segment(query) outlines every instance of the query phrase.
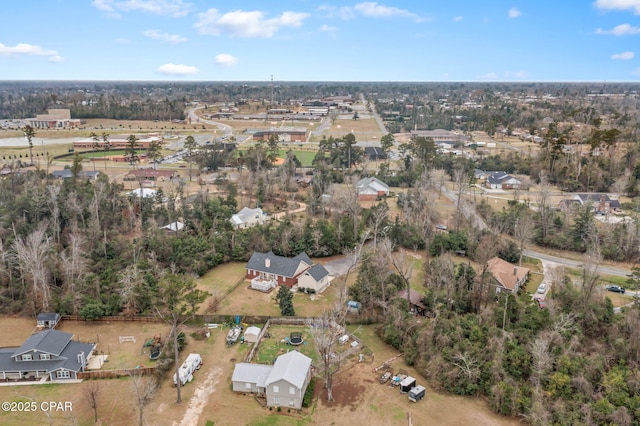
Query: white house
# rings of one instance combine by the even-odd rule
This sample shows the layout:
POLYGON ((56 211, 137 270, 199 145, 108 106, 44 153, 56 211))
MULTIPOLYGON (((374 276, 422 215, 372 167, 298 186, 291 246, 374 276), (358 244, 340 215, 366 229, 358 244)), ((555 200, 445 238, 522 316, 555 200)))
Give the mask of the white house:
POLYGON ((266 365, 243 363, 236 364, 232 378, 232 391, 262 394, 266 395, 267 405, 271 407, 289 407, 297 409, 301 408, 305 392, 311 378, 311 358, 295 350, 293 350, 278 357, 273 365, 266 365))
POLYGON ((265 223, 270 219, 268 215, 260 208, 252 209, 245 207, 235 214, 231 216, 231 221, 233 226, 237 229, 249 228, 257 225, 261 225, 265 223))
POLYGON ((328 287, 332 279, 325 267, 320 264, 315 264, 301 275, 298 278, 298 287, 300 290, 305 289, 313 289, 315 293, 320 293, 328 287))

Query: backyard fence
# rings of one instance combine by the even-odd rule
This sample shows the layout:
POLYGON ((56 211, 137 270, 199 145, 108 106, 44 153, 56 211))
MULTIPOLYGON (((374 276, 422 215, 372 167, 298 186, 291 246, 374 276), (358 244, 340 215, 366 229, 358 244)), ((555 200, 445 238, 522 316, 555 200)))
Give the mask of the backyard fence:
POLYGON ((62 315, 60 319, 67 321, 83 321, 106 322, 114 322, 123 321, 134 322, 161 322, 164 320, 162 318, 153 316, 106 316, 96 319, 86 319, 81 316, 77 315, 62 315))
POLYGON ((77 379, 110 379, 123 377, 127 377, 135 375, 148 376, 154 374, 156 370, 156 367, 139 367, 141 368, 126 369, 106 370, 102 370, 79 372, 77 374, 77 379))

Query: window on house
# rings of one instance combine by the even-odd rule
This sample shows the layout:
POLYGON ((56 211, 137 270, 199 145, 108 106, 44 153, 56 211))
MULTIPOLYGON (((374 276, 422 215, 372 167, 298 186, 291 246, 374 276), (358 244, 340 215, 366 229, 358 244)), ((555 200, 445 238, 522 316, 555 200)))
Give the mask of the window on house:
POLYGON ((295 389, 296 391, 295 387, 290 387, 289 390, 289 394, 291 395, 295 395, 295 389))
POLYGON ((251 383, 245 383, 245 388, 248 390, 252 389, 251 388, 251 383))
POLYGON ((294 400, 293 398, 290 398, 289 403, 290 406, 294 406, 295 401, 294 400))
POLYGON ((279 386, 275 385, 273 387, 273 392, 275 393, 279 393, 279 386))
POLYGON ((279 398, 278 396, 274 396, 273 399, 273 403, 274 405, 278 405, 279 403, 279 398))
POLYGON ((31 354, 23 354, 21 358, 23 362, 24 361, 32 361, 32 359, 33 359, 31 354))
POLYGON ((70 372, 65 370, 61 370, 56 373, 57 378, 70 378, 70 372))
POLYGON ((50 359, 50 354, 40 354, 40 360, 50 360, 51 358, 50 359))

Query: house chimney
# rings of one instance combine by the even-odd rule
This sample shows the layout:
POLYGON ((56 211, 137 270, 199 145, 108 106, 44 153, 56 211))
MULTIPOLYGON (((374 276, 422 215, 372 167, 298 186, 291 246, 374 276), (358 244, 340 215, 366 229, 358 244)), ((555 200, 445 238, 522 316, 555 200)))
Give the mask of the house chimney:
POLYGON ((518 267, 516 266, 514 266, 514 269, 513 274, 516 275, 517 275, 517 273, 518 267))
POLYGON ((265 267, 268 268, 270 267, 270 260, 271 259, 267 258, 265 260, 265 267))

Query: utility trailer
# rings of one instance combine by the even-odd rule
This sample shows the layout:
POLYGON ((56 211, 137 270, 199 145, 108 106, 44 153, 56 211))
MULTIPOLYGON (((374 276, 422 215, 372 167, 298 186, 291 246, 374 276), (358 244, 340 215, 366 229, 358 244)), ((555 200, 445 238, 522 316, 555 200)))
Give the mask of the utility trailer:
POLYGON ((422 385, 417 385, 408 392, 408 399, 413 402, 416 402, 420 400, 424 399, 426 391, 425 387, 421 386, 422 385))
POLYGON ((416 379, 408 375, 405 379, 400 382, 400 392, 403 393, 407 393, 416 386, 416 379))

